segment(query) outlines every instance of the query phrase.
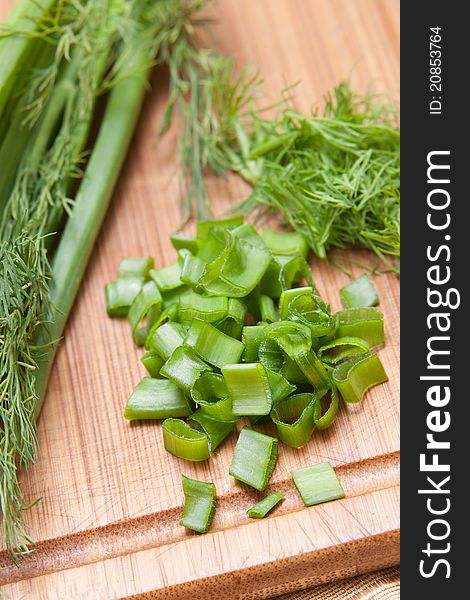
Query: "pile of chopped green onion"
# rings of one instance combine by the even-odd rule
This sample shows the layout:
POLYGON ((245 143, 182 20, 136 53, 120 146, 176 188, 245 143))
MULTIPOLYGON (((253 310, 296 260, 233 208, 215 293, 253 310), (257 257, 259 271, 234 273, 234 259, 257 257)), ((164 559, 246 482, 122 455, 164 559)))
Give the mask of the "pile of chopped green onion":
MULTIPOLYGON (((334 314, 316 290, 307 260, 308 244, 298 233, 263 230, 260 235, 251 224, 237 216, 226 220, 198 222, 196 237, 172 236, 171 241, 178 255, 175 264, 154 270, 152 258, 122 259, 116 280, 106 286, 107 311, 110 316, 128 316, 134 341, 147 349, 141 360, 149 374, 137 385, 127 403, 124 415, 129 420, 162 419, 163 445, 173 456, 192 461, 205 461, 232 431, 240 418, 248 417, 250 425, 241 429, 229 472, 235 478, 261 492, 266 489, 277 462, 279 440, 293 448, 307 444, 315 428, 323 431, 332 424, 338 413, 340 397, 347 403, 359 402, 370 387, 388 380, 380 359, 370 348, 384 343, 383 314, 374 306, 379 301, 372 284, 365 275, 340 290, 345 309, 334 314), (254 427, 271 420, 277 428, 277 438, 258 432, 254 427)), ((307 505, 345 496, 333 469, 326 463, 293 471, 294 481, 307 505)), ((197 531, 207 531, 215 509, 215 485, 184 478, 183 485, 186 501, 182 524, 197 531)), ((249 510, 249 515, 256 518, 265 516, 283 497, 279 494, 271 494, 249 510)))

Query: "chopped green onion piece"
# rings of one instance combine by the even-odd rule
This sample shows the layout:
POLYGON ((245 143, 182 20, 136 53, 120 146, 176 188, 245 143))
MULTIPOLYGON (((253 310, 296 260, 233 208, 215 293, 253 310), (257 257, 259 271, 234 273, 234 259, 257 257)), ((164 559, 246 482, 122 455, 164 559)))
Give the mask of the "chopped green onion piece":
POLYGON ((281 232, 265 228, 261 231, 261 236, 270 250, 275 254, 293 256, 300 256, 306 259, 308 254, 308 244, 304 237, 300 234, 295 232, 281 232))
POLYGON ((305 352, 309 350, 312 344, 310 331, 308 327, 302 324, 289 321, 279 321, 266 326, 265 336, 267 340, 275 342, 284 353, 292 359, 300 352, 305 352))
POLYGON ((367 275, 365 273, 358 278, 342 288, 339 291, 342 303, 345 308, 355 308, 375 306, 380 302, 374 286, 367 275))
POLYGON ((304 295, 311 296, 314 291, 312 286, 297 288, 288 289, 283 291, 280 297, 279 303, 280 319, 287 319, 289 315, 289 303, 295 298, 300 295, 304 295))
POLYGON ((243 358, 246 363, 256 362, 258 359, 259 347, 265 336, 266 325, 257 325, 253 326, 247 326, 243 327, 242 336, 242 341, 245 347, 243 358))
POLYGON ((368 351, 370 347, 368 343, 364 340, 359 338, 349 336, 338 338, 320 347, 317 353, 319 359, 323 362, 329 365, 334 365, 354 355, 363 353, 368 351))
POLYGON ((168 417, 185 417, 191 414, 191 409, 187 400, 182 392, 173 382, 166 379, 157 379, 149 377, 144 377, 136 387, 133 392, 127 403, 124 414, 125 418, 129 420, 154 419, 164 419, 168 417))
POLYGON ((235 298, 228 298, 228 307, 226 316, 219 322, 215 323, 215 326, 224 333, 236 339, 240 339, 247 312, 247 306, 242 300, 235 298))
POLYGON ((331 389, 326 391, 324 395, 320 398, 321 392, 318 395, 318 400, 315 405, 314 420, 315 425, 318 430, 323 430, 329 427, 335 421, 339 408, 339 395, 335 384, 333 382, 331 389), (323 413, 322 406, 324 402, 324 398, 328 398, 329 395, 329 402, 327 410, 323 413))
POLYGON ((156 378, 160 378, 160 370, 163 365, 165 361, 159 355, 152 352, 148 351, 141 357, 141 361, 151 377, 156 378))
POLYGON ((127 316, 130 307, 134 300, 141 290, 153 265, 153 258, 125 258, 120 261, 117 279, 109 284, 105 285, 106 303, 107 311, 109 316, 116 317, 127 316))
POLYGON ((310 439, 314 426, 314 413, 317 400, 314 394, 308 393, 302 393, 287 397, 275 405, 271 413, 272 419, 276 426, 279 439, 283 442, 292 447, 298 448, 306 444, 310 439))
POLYGON ((183 285, 178 288, 162 293, 163 303, 163 309, 171 314, 170 318, 175 320, 179 320, 179 304, 182 297, 187 296, 193 293, 187 286, 183 285))
POLYGON ((209 444, 209 449, 212 454, 218 446, 233 430, 235 426, 235 422, 222 421, 214 419, 207 415, 207 414, 202 407, 196 411, 187 419, 194 427, 202 431, 207 436, 209 444))
POLYGON ((215 366, 220 368, 227 364, 237 363, 240 359, 244 349, 243 343, 223 333, 210 324, 195 318, 191 323, 184 341, 185 344, 193 348, 198 356, 207 362, 215 366))
POLYGON ((197 239, 182 235, 175 234, 169 237, 173 246, 177 251, 184 249, 189 250, 192 254, 196 254, 199 248, 199 245, 197 239))
POLYGON ((236 238, 234 247, 224 264, 217 279, 203 286, 204 289, 207 293, 217 295, 224 295, 241 298, 249 294, 256 286, 260 281, 267 269, 271 259, 271 255, 268 249, 253 245, 248 240, 236 238))
POLYGON ((322 301, 319 297, 313 294, 309 295, 302 294, 295 297, 288 303, 288 318, 295 322, 298 322, 310 328, 312 337, 316 338, 328 335, 334 333, 337 328, 337 319, 330 314, 329 306, 322 301))
POLYGON ((211 229, 215 227, 220 228, 232 228, 237 227, 243 224, 244 217, 241 215, 236 215, 227 219, 211 220, 204 220, 198 221, 196 226, 197 238, 200 242, 204 242, 207 238, 211 229))
POLYGON ((154 269, 150 270, 149 275, 152 280, 156 283, 161 292, 167 292, 178 288, 183 285, 183 283, 180 278, 181 272, 181 266, 178 262, 158 270, 154 269))
POLYGON ((330 463, 325 462, 311 466, 297 469, 291 472, 296 487, 300 494, 305 506, 310 506, 346 497, 344 491, 330 463))
POLYGON ((259 502, 246 511, 250 518, 263 518, 280 502, 284 499, 284 494, 273 492, 267 496, 259 502))
POLYGON ((389 380, 377 353, 366 353, 350 359, 336 366, 333 372, 333 379, 344 401, 348 403, 356 403, 361 401, 366 391, 371 387, 389 380))
POLYGON ((292 288, 294 284, 299 282, 304 278, 309 284, 313 286, 313 281, 311 275, 310 266, 304 258, 299 256, 286 256, 273 254, 271 261, 266 272, 260 282, 260 291, 265 294, 273 298, 279 298, 284 290, 292 288))
POLYGON ((168 418, 162 423, 163 440, 165 449, 175 456, 186 460, 195 461, 200 461, 208 459, 210 454, 208 437, 202 432, 192 428, 185 422, 180 419, 172 418, 168 418))
POLYGON ((190 321, 195 318, 212 323, 218 322, 227 316, 228 308, 228 301, 227 297, 215 297, 203 296, 194 292, 189 294, 185 295, 180 298, 180 305, 179 312, 181 321, 190 321))
POLYGON ((272 298, 261 293, 259 301, 261 317, 262 321, 269 323, 275 322, 279 320, 279 314, 277 309, 272 298))
POLYGON ((266 372, 271 390, 272 400, 274 406, 281 400, 288 396, 296 390, 296 386, 291 383, 284 377, 280 374, 276 372, 266 368, 266 372))
POLYGON ((108 315, 112 317, 123 317, 127 316, 129 309, 135 298, 141 290, 145 282, 144 277, 126 277, 124 278, 119 278, 105 286, 106 308, 108 315))
POLYGON ((339 320, 339 324, 337 333, 337 337, 357 337, 365 340, 371 347, 384 343, 384 333, 383 314, 377 309, 373 307, 366 307, 364 308, 353 308, 344 310, 337 313, 339 320))
POLYGON ((299 256, 293 257, 274 256, 274 260, 279 263, 281 267, 279 277, 280 285, 282 291, 292 288, 293 284, 299 282, 303 279, 307 282, 309 286, 313 287, 313 281, 310 266, 304 258, 299 256))
POLYGON ((164 364, 161 369, 160 373, 173 381, 182 389, 188 394, 192 386, 202 372, 211 370, 209 366, 197 356, 193 349, 188 347, 183 346, 177 348, 170 357, 164 364))
POLYGON ((132 333, 134 341, 137 345, 143 345, 148 334, 150 328, 160 315, 162 304, 162 297, 158 288, 153 281, 148 281, 135 298, 129 309, 128 318, 131 325, 132 333), (143 327, 140 323, 146 319, 146 323, 143 327))
POLYGON ((197 256, 196 256, 189 253, 185 255, 181 270, 180 278, 183 283, 198 292, 203 291, 199 283, 200 280, 204 273, 207 264, 197 256))
POLYGON ((268 484, 276 464, 278 455, 278 440, 270 436, 258 432, 245 426, 241 431, 236 446, 229 472, 230 475, 260 491, 264 491, 268 484))
POLYGON ((241 416, 256 415, 264 415, 270 413, 272 406, 272 397, 268 377, 265 368, 260 363, 247 363, 243 364, 226 364, 221 370, 230 396, 232 400, 232 410, 233 414, 241 416))
POLYGON ((197 532, 202 533, 206 533, 209 529, 214 515, 216 502, 216 488, 214 483, 203 482, 186 477, 182 475, 182 483, 185 500, 182 517, 180 521, 180 525, 197 532))
POLYGON ((186 335, 186 328, 180 323, 169 321, 158 326, 157 328, 150 331, 145 343, 146 348, 158 354, 166 361, 178 347, 182 346, 186 335))
POLYGON ((199 376, 194 383, 190 391, 193 401, 197 404, 211 404, 219 401, 220 400, 228 398, 229 394, 223 376, 217 373, 207 371, 203 371, 199 376))
POLYGON ((153 258, 125 258, 120 261, 117 278, 118 279, 130 277, 136 277, 146 279, 148 278, 149 272, 153 267, 153 258))
POLYGON ((314 351, 310 349, 310 351, 298 353, 295 357, 295 362, 305 376, 308 382, 314 387, 315 391, 327 389, 329 386, 330 379, 324 365, 316 355, 314 351))
POLYGON ((210 372, 203 372, 194 383, 190 391, 191 397, 205 415, 219 421, 235 423, 239 418, 239 415, 234 415, 232 411, 232 402, 227 389, 223 376, 219 374, 210 372))

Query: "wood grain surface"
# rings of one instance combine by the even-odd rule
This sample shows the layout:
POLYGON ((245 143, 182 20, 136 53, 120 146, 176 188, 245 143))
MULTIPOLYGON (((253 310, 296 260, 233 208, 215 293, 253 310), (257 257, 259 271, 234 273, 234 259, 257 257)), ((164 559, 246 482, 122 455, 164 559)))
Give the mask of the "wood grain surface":
MULTIPOLYGON (((307 446, 296 451, 283 445, 270 488, 286 493, 286 500, 272 516, 258 523, 247 518, 245 510, 258 496, 227 474, 237 435, 233 434, 206 464, 189 464, 164 452, 159 423, 129 424, 122 416, 127 397, 144 373, 126 321, 107 319, 102 286, 114 278, 120 257, 153 255, 158 267, 175 260, 168 237, 179 225, 174 130, 158 145, 155 136, 165 103, 166 73, 157 70, 123 171, 59 351, 39 424, 40 453, 36 465, 21 477, 27 501, 42 498, 26 515, 32 536, 38 543, 35 552, 16 567, 0 552, 0 590, 12 598, 42 600, 70 598, 104 599, 130 596, 142 598, 263 598, 399 563, 399 280, 394 274, 374 277, 385 315, 386 345, 379 353, 391 380, 371 390, 359 406, 343 407, 335 425, 325 432, 316 432, 307 446), (190 534, 178 525, 182 503, 181 474, 216 482, 219 502, 211 533, 203 536, 190 534), (336 467, 347 494, 344 500, 304 509, 289 476, 292 468, 327 460, 336 467)), ((295 92, 297 108, 307 111, 340 80, 350 76, 355 89, 399 90, 399 0, 221 0, 219 9, 220 23, 213 27, 215 44, 242 63, 258 64, 268 98, 275 99, 286 84, 301 81, 295 92)), ((327 262, 313 261, 312 270, 319 289, 335 310, 340 308, 338 290, 349 278, 327 262)), ((246 193, 246 186, 232 176, 228 181, 210 179, 210 193, 220 213, 246 193)), ((0 0, 0 19, 6 16, 12 2, 0 0)), ((365 253, 354 253, 355 260, 371 260, 365 253)), ((355 276, 362 270, 352 266, 355 276)))

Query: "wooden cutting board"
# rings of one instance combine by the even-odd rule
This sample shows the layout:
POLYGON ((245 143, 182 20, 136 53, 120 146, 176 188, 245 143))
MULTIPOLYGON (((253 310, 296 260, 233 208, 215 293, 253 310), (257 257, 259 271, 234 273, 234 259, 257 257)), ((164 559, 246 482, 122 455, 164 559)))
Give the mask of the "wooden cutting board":
MULTIPOLYGON (((307 446, 297 451, 284 445, 269 489, 283 491, 287 499, 272 516, 259 522, 248 519, 244 511, 259 497, 227 474, 237 435, 233 434, 206 464, 192 464, 176 459, 163 450, 159 423, 130 424, 121 417, 127 397, 145 372, 138 362, 141 352, 132 345, 127 322, 106 317, 103 286, 114 277, 120 257, 154 255, 157 267, 175 260, 168 236, 179 224, 174 130, 161 144, 155 138, 166 97, 167 76, 157 70, 123 172, 61 345, 39 423, 40 452, 36 466, 21 476, 27 500, 43 499, 25 515, 32 535, 38 542, 35 552, 13 567, 3 551, 0 555, 0 589, 12 599, 104 599, 131 596, 142 598, 260 598, 396 564, 399 560, 399 279, 393 274, 374 278, 385 314, 386 346, 379 352, 391 381, 370 391, 359 406, 343 407, 335 425, 325 432, 316 432, 307 446), (178 526, 182 503, 181 474, 216 482, 219 507, 210 533, 200 537, 178 526), (305 509, 290 479, 291 468, 328 460, 336 467, 346 492, 346 499, 305 509)), ((219 25, 213 27, 217 45, 240 62, 258 64, 270 101, 289 83, 301 81, 295 92, 297 108, 306 111, 340 80, 350 76, 355 88, 397 91, 399 83, 399 1, 391 0, 221 0, 219 25)), ((338 288, 348 282, 347 276, 327 262, 313 261, 312 269, 320 292, 338 310, 338 288)), ((238 179, 210 180, 210 192, 220 212, 247 192, 238 179)), ((0 16, 6 16, 11 0, 0 0, 0 16)), ((368 255, 354 254, 355 260, 369 260, 368 255)), ((362 269, 348 264, 356 276, 362 269)), ((337 253, 336 258, 347 259, 349 255, 337 253)))

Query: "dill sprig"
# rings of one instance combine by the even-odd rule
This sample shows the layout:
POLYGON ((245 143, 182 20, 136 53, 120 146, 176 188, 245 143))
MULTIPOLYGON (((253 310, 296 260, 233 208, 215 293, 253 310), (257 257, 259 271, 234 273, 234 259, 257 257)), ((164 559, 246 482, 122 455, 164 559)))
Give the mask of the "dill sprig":
POLYGON ((222 175, 233 170, 253 186, 253 192, 237 208, 249 213, 266 210, 276 212, 283 223, 302 233, 317 256, 324 258, 331 247, 361 246, 370 249, 392 268, 398 270, 394 257, 400 256, 399 204, 399 135, 394 107, 371 95, 360 96, 352 91, 348 82, 341 82, 325 99, 323 114, 303 115, 289 108, 286 93, 274 105, 258 108, 263 81, 247 66, 238 73, 234 61, 216 50, 196 49, 197 35, 189 31, 178 48, 176 44, 169 59, 171 81, 169 106, 164 118, 162 130, 167 130, 175 106, 180 120, 179 143, 182 172, 181 210, 183 222, 192 216, 199 219, 211 215, 211 205, 206 192, 204 176, 207 171, 222 175), (264 118, 265 110, 278 107, 275 118, 264 118))
POLYGON ((37 29, 33 35, 47 58, 28 71, 28 78, 20 84, 24 92, 17 98, 13 95, 9 102, 18 101, 19 108, 4 139, 0 152, 7 157, 16 138, 23 139, 23 148, 14 145, 17 164, 10 156, 11 178, 0 188, 0 259, 3 270, 0 291, 0 430, 0 504, 2 511, 3 537, 13 559, 28 551, 27 546, 31 541, 23 522, 22 511, 24 504, 18 477, 18 468, 30 466, 34 460, 37 448, 35 417, 39 400, 36 383, 38 367, 35 339, 41 333, 41 343, 49 344, 53 342, 47 335, 48 324, 54 313, 50 287, 51 269, 47 235, 57 230, 65 213, 70 213, 73 203, 70 197, 71 183, 78 175, 91 123, 95 100, 100 91, 101 81, 108 67, 116 35, 114 18, 121 14, 120 3, 104 2, 93 0, 83 3, 60 0, 51 12, 38 17, 37 29))

